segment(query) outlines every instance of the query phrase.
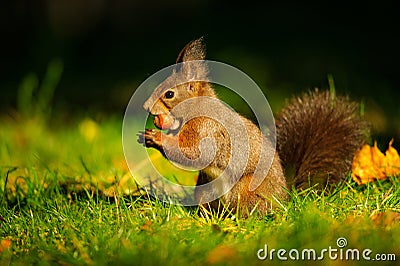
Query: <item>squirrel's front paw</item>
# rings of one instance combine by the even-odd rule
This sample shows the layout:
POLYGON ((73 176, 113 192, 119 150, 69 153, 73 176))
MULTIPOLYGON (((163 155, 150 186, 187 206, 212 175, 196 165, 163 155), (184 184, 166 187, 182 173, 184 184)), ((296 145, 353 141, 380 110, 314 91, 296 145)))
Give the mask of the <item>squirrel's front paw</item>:
POLYGON ((139 132, 141 133, 137 134, 139 143, 142 144, 147 147, 156 147, 154 148, 160 147, 162 146, 161 137, 161 135, 162 133, 153 129, 147 129, 143 132, 139 132))

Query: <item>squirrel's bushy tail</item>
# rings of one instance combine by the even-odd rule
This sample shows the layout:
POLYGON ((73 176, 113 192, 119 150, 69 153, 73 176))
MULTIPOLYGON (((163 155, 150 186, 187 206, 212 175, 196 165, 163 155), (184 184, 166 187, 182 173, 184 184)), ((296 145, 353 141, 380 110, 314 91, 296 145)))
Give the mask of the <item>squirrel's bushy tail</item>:
POLYGON ((349 171, 355 152, 367 141, 369 134, 368 124, 361 117, 358 104, 349 100, 348 97, 338 96, 328 91, 320 91, 316 90, 303 94, 299 97, 293 98, 276 119, 277 135, 277 150, 284 168, 289 187, 293 185, 297 188, 305 188, 312 185, 324 186, 328 184, 336 183, 345 178, 349 171))

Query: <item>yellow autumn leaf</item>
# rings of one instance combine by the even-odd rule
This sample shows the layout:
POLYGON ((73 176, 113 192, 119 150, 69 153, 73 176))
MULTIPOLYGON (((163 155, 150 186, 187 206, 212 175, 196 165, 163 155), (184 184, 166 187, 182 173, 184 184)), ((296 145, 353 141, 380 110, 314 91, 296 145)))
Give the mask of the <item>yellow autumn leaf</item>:
POLYGON ((12 243, 11 240, 7 239, 2 239, 0 242, 0 254, 4 252, 2 251, 9 250, 10 248, 12 243))
POLYGON ((206 260, 207 264, 211 265, 227 263, 228 262, 232 262, 236 260, 237 258, 237 251, 232 247, 225 245, 219 245, 210 251, 206 256, 206 260))
POLYGON ((358 153, 354 157, 352 165, 352 179, 360 185, 375 181, 376 179, 382 180, 386 179, 388 176, 392 176, 400 173, 400 159, 399 155, 396 150, 392 147, 393 139, 390 143, 385 155, 378 149, 376 141, 373 147, 371 147, 368 145, 364 145, 358 153))
POLYGON ((375 180, 379 173, 375 170, 373 158, 378 159, 384 157, 384 155, 380 156, 379 152, 373 151, 373 148, 368 145, 364 145, 361 149, 355 156, 353 160, 352 167, 352 173, 351 175, 354 181, 356 181, 359 185, 367 183, 375 180))
POLYGON ((387 164, 386 174, 389 176, 392 176, 396 175, 400 173, 400 158, 398 153, 396 149, 392 147, 393 141, 392 139, 389 144, 389 146, 386 152, 386 156, 387 164))
POLYGON ((385 172, 385 171, 387 167, 387 161, 385 155, 381 152, 377 146, 377 143, 376 140, 373 147, 371 147, 371 160, 372 158, 371 166, 372 166, 374 170, 375 176, 378 179, 385 179, 387 176, 385 172))

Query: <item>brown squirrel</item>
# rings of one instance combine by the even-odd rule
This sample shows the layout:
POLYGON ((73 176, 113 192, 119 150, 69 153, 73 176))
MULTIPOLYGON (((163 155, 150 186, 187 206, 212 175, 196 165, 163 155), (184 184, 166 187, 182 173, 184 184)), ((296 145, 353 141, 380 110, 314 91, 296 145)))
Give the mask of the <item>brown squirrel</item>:
POLYGON ((158 129, 169 130, 165 133, 150 128, 139 134, 138 142, 157 149, 170 160, 182 165, 189 166, 203 155, 207 157, 205 161, 199 162, 200 168, 195 194, 196 199, 214 199, 209 195, 221 192, 228 183, 234 183, 233 187, 221 197, 203 205, 207 208, 219 210, 221 203, 234 213, 238 210, 244 218, 256 210, 262 215, 270 211, 275 202, 287 198, 287 187, 303 188, 317 184, 322 187, 343 180, 349 170, 354 153, 366 142, 368 131, 367 123, 362 119, 357 111, 358 105, 345 97, 340 97, 328 91, 313 91, 292 99, 276 118, 277 151, 275 152, 271 143, 253 122, 231 110, 222 106, 211 106, 198 100, 204 96, 217 99, 216 93, 206 78, 208 71, 206 64, 200 60, 205 60, 205 48, 202 37, 187 44, 179 54, 177 63, 192 62, 189 66, 183 65, 161 84, 144 104, 144 108, 155 117, 153 122, 158 129), (199 115, 182 122, 172 110, 185 100, 192 100, 190 104, 183 107, 183 111, 218 109, 218 113, 232 125, 229 132, 221 123, 209 117, 199 115), (262 152, 268 161, 262 171, 265 177, 260 185, 254 190, 249 187, 257 166, 263 157, 262 152), (250 152, 244 152, 245 148, 234 157, 230 136, 234 138, 247 138, 250 152), (202 185, 217 179, 223 173, 229 175, 227 179, 207 190, 202 189, 202 185), (228 166, 230 159, 235 166, 247 162, 243 167, 228 166), (213 144, 200 142, 207 138, 213 140, 213 144), (177 86, 180 80, 194 80, 177 86), (191 78, 195 76, 203 80, 191 78))

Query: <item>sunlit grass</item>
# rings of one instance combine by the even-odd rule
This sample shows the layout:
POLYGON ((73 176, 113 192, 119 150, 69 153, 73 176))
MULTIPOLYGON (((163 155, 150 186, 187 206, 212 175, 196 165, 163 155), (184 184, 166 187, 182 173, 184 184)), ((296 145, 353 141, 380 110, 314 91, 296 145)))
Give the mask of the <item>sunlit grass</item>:
MULTIPOLYGON (((2 117, 0 131, 0 240, 10 241, 12 246, 2 248, 0 261, 4 263, 75 264, 152 264, 185 265, 221 264, 228 265, 268 263, 257 259, 257 251, 267 244, 270 249, 298 249, 311 248, 321 250, 330 246, 337 249, 336 240, 340 237, 346 237, 349 248, 371 249, 374 253, 387 253, 400 255, 399 215, 400 209, 400 185, 397 178, 358 187, 351 179, 341 185, 334 191, 320 194, 312 189, 300 192, 292 192, 291 199, 268 215, 260 219, 252 218, 244 220, 229 216, 221 217, 211 214, 201 214, 197 207, 188 208, 164 203, 156 199, 129 193, 121 188, 130 187, 135 190, 134 184, 125 165, 121 141, 121 117, 112 117, 101 120, 85 117, 62 126, 52 127, 45 123, 38 123, 35 119, 2 117), (129 179, 132 183, 118 184, 121 179, 129 179)), ((275 256, 273 262, 280 262, 275 256)))

